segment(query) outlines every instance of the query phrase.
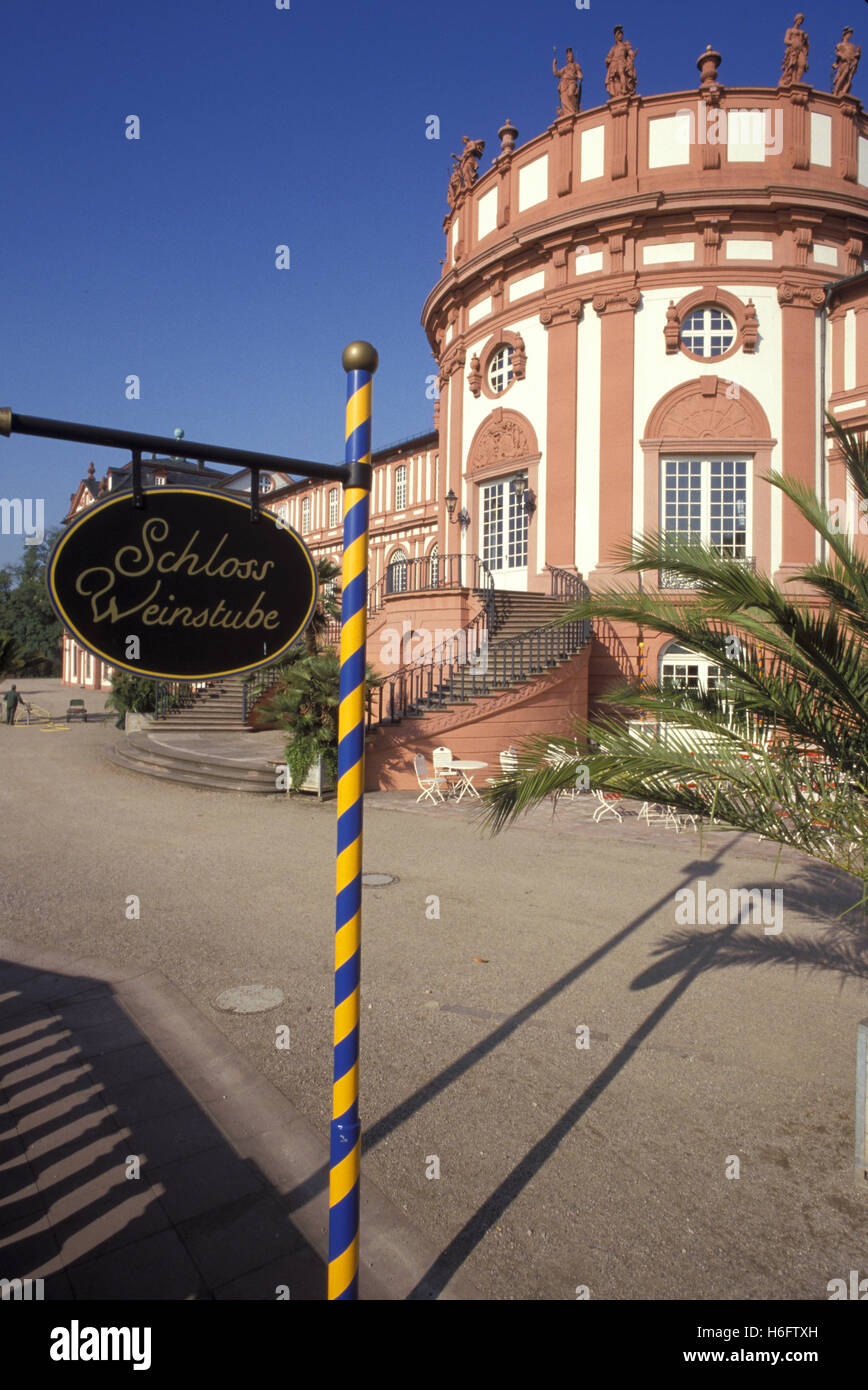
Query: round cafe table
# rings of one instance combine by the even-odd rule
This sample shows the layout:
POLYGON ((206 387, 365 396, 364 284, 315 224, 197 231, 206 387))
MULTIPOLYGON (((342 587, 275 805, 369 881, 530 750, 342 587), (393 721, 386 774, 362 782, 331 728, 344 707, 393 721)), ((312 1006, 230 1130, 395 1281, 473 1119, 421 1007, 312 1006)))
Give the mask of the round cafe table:
POLYGON ((460 773, 459 789, 455 800, 459 802, 466 793, 479 799, 479 794, 473 784, 472 774, 489 766, 487 762, 470 760, 453 760, 448 766, 447 771, 460 773))

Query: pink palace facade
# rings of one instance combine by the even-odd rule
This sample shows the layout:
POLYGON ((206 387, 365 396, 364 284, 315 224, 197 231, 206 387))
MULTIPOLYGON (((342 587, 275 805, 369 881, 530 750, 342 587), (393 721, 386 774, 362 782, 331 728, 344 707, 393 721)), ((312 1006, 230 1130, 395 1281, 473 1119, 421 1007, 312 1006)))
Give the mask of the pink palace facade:
MULTIPOLYGON (((499 619, 511 615, 512 632, 543 625, 581 578, 593 593, 618 580, 616 551, 633 533, 662 529, 692 532, 783 582, 814 558, 814 535, 762 476, 771 468, 801 479, 860 526, 844 467, 829 439, 823 410, 854 426, 868 428, 868 128, 860 100, 804 86, 729 88, 718 80, 719 56, 708 49, 697 61, 700 83, 674 94, 615 96, 589 111, 563 115, 522 145, 508 121, 499 131, 500 149, 451 188, 442 274, 425 301, 421 320, 440 369, 433 431, 374 455, 368 657, 385 672, 405 660, 383 636, 463 627, 483 614, 483 583, 493 585, 499 619)), ((497 750, 530 732, 566 732, 571 714, 584 714, 615 675, 636 671, 637 633, 601 625, 590 642, 513 687, 378 726, 368 754, 370 786, 411 785, 411 754, 446 743, 459 755, 497 760, 497 750)), ((340 558, 340 495, 328 485, 276 478, 266 502, 297 528, 317 557, 340 558)), ((703 662, 646 633, 646 669, 655 678, 676 670, 705 681, 703 662)), ((73 643, 65 638, 64 680, 78 684, 73 643)), ((671 587, 666 573, 647 572, 644 587, 671 587)), ((82 683, 96 689, 105 678, 95 662, 82 683)), ((244 490, 250 482, 241 474, 224 485, 244 490)), ((70 512, 88 504, 83 483, 70 512)))

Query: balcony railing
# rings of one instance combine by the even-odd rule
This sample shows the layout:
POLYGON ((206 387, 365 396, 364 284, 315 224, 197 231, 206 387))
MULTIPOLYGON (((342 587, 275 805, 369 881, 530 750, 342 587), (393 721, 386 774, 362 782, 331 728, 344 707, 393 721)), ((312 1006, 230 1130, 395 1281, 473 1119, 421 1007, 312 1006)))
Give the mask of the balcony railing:
MULTIPOLYGON (((660 569, 658 573, 658 589, 681 590, 691 590, 698 587, 697 582, 672 570, 660 569)), ((752 570, 756 569, 756 557, 740 557, 724 556, 742 567, 752 570)))
POLYGON ((454 588, 493 591, 493 579, 488 567, 477 555, 456 553, 439 556, 417 557, 398 564, 389 565, 384 575, 368 589, 368 614, 373 617, 384 605, 386 597, 398 594, 431 591, 454 588))

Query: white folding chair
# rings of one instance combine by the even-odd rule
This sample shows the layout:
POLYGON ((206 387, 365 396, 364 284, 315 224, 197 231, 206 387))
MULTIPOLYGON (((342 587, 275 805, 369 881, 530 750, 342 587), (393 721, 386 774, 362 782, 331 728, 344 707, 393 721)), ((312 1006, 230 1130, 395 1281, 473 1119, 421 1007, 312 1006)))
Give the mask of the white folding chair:
POLYGON ((434 775, 440 777, 450 789, 455 790, 455 784, 461 781, 460 773, 452 770, 453 752, 448 746, 438 746, 433 750, 432 757, 434 775))
POLYGON ((501 770, 501 776, 496 778, 486 778, 487 785, 497 785, 503 780, 518 770, 518 756, 517 751, 514 747, 510 746, 510 748, 499 753, 499 758, 501 770))
POLYGON ((423 800, 429 800, 436 805, 435 792, 441 803, 445 800, 440 789, 442 785, 447 785, 446 779, 436 774, 432 777, 428 775, 426 759, 422 754, 416 754, 413 761, 418 783, 421 790, 417 799, 417 803, 423 800))
MULTIPOLYGON (((549 745, 545 761, 549 764, 556 767, 574 760, 563 748, 556 745, 549 745)), ((569 797, 572 801, 578 794, 577 786, 561 788, 555 795, 569 797)))
POLYGON ((594 822, 598 823, 607 815, 613 816, 620 824, 623 818, 615 803, 621 799, 621 794, 608 792, 596 788, 592 794, 599 804, 593 815, 594 822))

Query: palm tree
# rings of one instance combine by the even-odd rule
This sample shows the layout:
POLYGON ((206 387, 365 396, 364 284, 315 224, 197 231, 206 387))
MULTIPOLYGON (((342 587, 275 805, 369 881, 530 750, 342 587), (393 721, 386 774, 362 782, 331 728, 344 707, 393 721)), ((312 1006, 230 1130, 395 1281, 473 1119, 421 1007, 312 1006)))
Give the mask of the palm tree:
MULTIPOLYGON (((868 894, 868 662, 864 645, 868 629, 868 564, 809 487, 774 473, 766 478, 788 498, 824 541, 826 557, 794 577, 806 594, 790 599, 766 577, 704 545, 657 532, 620 549, 624 573, 666 568, 689 583, 691 594, 679 599, 622 584, 573 608, 565 620, 587 617, 619 621, 672 637, 714 662, 721 674, 718 686, 707 690, 625 683, 606 694, 607 713, 576 725, 576 740, 530 739, 519 749, 519 770, 486 793, 485 820, 495 833, 537 802, 572 787, 584 768, 591 786, 650 802, 667 803, 716 827, 741 829, 794 848, 863 880, 863 902, 868 894), (628 715, 650 720, 648 735, 625 722, 628 715), (561 750, 562 762, 552 760, 552 743, 561 750)), ((868 442, 845 431, 827 415, 860 498, 868 498, 868 442)))
POLYGON ((304 633, 305 648, 308 655, 314 655, 319 648, 319 642, 328 629, 330 622, 340 619, 340 608, 334 582, 340 573, 340 567, 327 559, 320 559, 317 563, 317 581, 320 595, 313 616, 304 633))
MULTIPOLYGON (((294 660, 280 667, 280 679, 255 711, 254 720, 257 724, 279 725, 292 735, 286 746, 286 757, 294 789, 301 786, 318 757, 322 756, 325 770, 333 781, 337 779, 338 757, 338 715, 340 700, 340 658, 329 648, 311 655, 299 653, 294 660)), ((369 689, 381 681, 369 664, 366 668, 366 683, 369 689)))

